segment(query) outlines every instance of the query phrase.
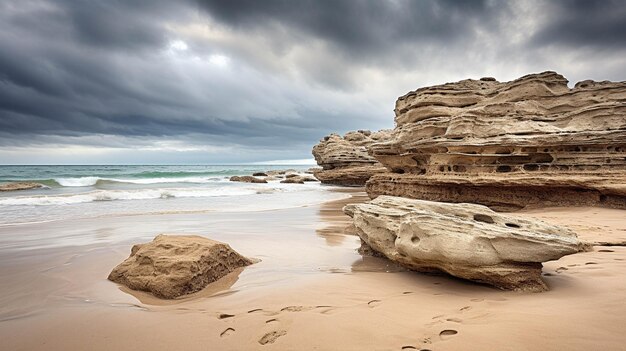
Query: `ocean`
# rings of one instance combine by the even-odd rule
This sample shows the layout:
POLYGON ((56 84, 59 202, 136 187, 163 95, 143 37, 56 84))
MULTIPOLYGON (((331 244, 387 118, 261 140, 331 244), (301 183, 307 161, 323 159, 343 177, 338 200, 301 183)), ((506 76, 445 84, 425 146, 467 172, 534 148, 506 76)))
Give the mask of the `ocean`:
POLYGON ((14 225, 28 223, 106 216, 213 211, 256 211, 305 206, 337 198, 341 196, 316 182, 301 184, 283 184, 278 181, 271 181, 266 184, 256 184, 232 182, 228 179, 234 175, 250 175, 255 172, 282 169, 291 169, 298 173, 303 173, 311 166, 259 165, 224 166, 216 165, 142 165, 52 166, 0 166, 0 182, 31 181, 43 184, 45 188, 0 193, 0 225, 14 225))

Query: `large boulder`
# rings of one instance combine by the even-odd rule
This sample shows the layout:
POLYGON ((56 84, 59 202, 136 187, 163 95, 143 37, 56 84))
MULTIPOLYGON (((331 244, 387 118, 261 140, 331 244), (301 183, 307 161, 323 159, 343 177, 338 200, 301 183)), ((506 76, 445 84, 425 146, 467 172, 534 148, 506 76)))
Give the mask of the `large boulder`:
POLYGON ((238 268, 250 265, 256 261, 245 257, 236 252, 227 244, 196 235, 166 235, 162 234, 155 237, 152 242, 134 245, 128 258, 112 270, 108 277, 109 280, 116 282, 134 290, 147 291, 160 298, 171 299, 184 295, 196 292, 238 268))
POLYGON ((541 278, 542 262, 553 260, 578 252, 583 248, 575 233, 567 229, 550 225, 540 221, 523 219, 499 214, 484 206, 472 204, 449 204, 387 196, 381 196, 367 203, 346 205, 343 211, 353 218, 358 234, 362 240, 364 251, 371 250, 409 269, 424 272, 442 271, 457 277, 488 284, 502 289, 532 291, 548 290, 541 278))
POLYGON ((387 140, 369 145, 369 153, 390 171, 373 175, 367 184, 369 196, 391 195, 450 202, 475 202, 500 210, 514 210, 527 207, 571 205, 598 205, 626 209, 626 82, 580 82, 570 89, 565 78, 553 71, 525 76, 511 82, 499 82, 494 79, 467 80, 419 89, 398 98, 395 109, 395 129, 387 140))
POLYGON ((314 176, 323 183, 330 184, 352 186, 362 186, 374 174, 387 171, 378 161, 368 154, 367 147, 373 143, 384 141, 389 137, 389 131, 383 130, 376 132, 372 132, 364 130, 360 130, 346 133, 343 137, 337 134, 332 134, 325 137, 314 147, 312 153, 318 165, 322 167, 313 171, 314 176))

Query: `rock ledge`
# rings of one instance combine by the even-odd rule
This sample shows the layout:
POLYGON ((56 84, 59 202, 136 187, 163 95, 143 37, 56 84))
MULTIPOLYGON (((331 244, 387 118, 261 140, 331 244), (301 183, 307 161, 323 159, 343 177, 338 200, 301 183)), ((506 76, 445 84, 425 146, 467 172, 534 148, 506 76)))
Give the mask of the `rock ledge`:
POLYGON ((457 277, 488 284, 505 290, 545 291, 547 287, 541 278, 542 263, 581 251, 583 247, 575 233, 567 229, 550 225, 540 221, 521 219, 496 213, 485 206, 470 204, 449 204, 387 196, 380 196, 368 203, 347 205, 343 211, 352 217, 366 252, 370 249, 407 268, 422 272, 434 272, 441 271, 457 277))

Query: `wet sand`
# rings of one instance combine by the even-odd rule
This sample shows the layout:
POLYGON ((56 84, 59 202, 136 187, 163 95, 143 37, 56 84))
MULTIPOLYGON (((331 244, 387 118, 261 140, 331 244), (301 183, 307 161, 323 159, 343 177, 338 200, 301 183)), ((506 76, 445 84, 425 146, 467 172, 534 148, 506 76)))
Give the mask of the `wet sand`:
MULTIPOLYGON (((420 350, 621 350, 626 342, 623 331, 626 326, 626 246, 596 246, 593 251, 569 256, 545 265, 544 276, 551 290, 541 294, 506 292, 444 276, 433 276, 404 271, 381 259, 360 257, 356 251, 360 241, 346 229, 349 223, 340 210, 347 199, 320 205, 264 212, 184 214, 82 220, 4 228, 0 228, 0 280, 0 337, 5 350, 129 350, 133 349, 202 350, 420 350), (262 259, 261 263, 249 267, 186 299, 171 301, 158 300, 147 294, 128 291, 105 279, 109 271, 129 254, 131 243, 147 241, 160 232, 198 233, 228 243, 242 254, 262 259), (59 241, 42 243, 39 235, 51 231, 75 246, 61 246, 59 241)), ((622 240, 626 229, 626 211, 599 209, 564 209, 560 208, 518 213, 573 227, 585 241, 622 240)), ((356 192, 354 200, 364 200, 364 194, 356 192)))

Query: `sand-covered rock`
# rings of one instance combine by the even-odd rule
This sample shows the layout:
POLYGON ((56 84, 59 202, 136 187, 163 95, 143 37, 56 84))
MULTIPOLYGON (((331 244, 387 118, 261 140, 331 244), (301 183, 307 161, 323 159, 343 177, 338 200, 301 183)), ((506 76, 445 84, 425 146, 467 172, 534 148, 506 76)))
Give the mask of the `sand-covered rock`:
POLYGON ((285 177, 287 178, 279 182, 281 183, 292 184, 303 184, 306 182, 314 182, 318 181, 316 179, 309 176, 305 176, 294 174, 290 174, 285 177))
POLYGON ((323 183, 339 185, 356 186, 360 186, 364 185, 371 175, 385 171, 385 169, 378 161, 368 154, 367 147, 373 143, 386 140, 389 136, 389 131, 385 130, 374 132, 361 130, 346 133, 343 137, 337 134, 332 134, 323 138, 314 148, 312 152, 316 161, 322 168, 313 171, 314 176, 323 183))
POLYGON ((32 182, 10 182, 12 183, 0 184, 0 191, 13 191, 24 190, 35 189, 44 187, 44 185, 38 183, 32 182))
POLYGON ((133 245, 130 257, 113 269, 107 279, 126 286, 134 290, 147 291, 160 298, 172 299, 184 295, 196 292, 238 268, 251 265, 254 261, 239 254, 227 244, 196 235, 166 235, 162 234, 157 236, 149 243, 133 245))
POLYGON ((558 259, 563 256, 578 252, 583 248, 575 233, 567 229, 555 226, 536 220, 522 219, 497 213, 484 206, 472 204, 450 204, 387 196, 380 196, 368 203, 347 205, 343 211, 351 216, 365 249, 370 249, 409 269, 425 272, 443 271, 454 276, 492 285, 502 289, 533 291, 548 290, 541 278, 542 262, 558 259))
POLYGON ((267 183, 266 179, 257 178, 253 176, 233 176, 228 180, 232 181, 237 182, 258 183, 267 183))
POLYGON ((501 210, 513 210, 525 207, 571 205, 599 205, 626 209, 626 82, 580 82, 570 89, 565 78, 553 71, 525 76, 510 82, 499 82, 494 79, 469 80, 418 89, 398 98, 395 109, 395 129, 386 141, 371 144, 368 152, 391 171, 373 176, 366 186, 371 198, 383 194, 451 202, 476 202, 501 210))

